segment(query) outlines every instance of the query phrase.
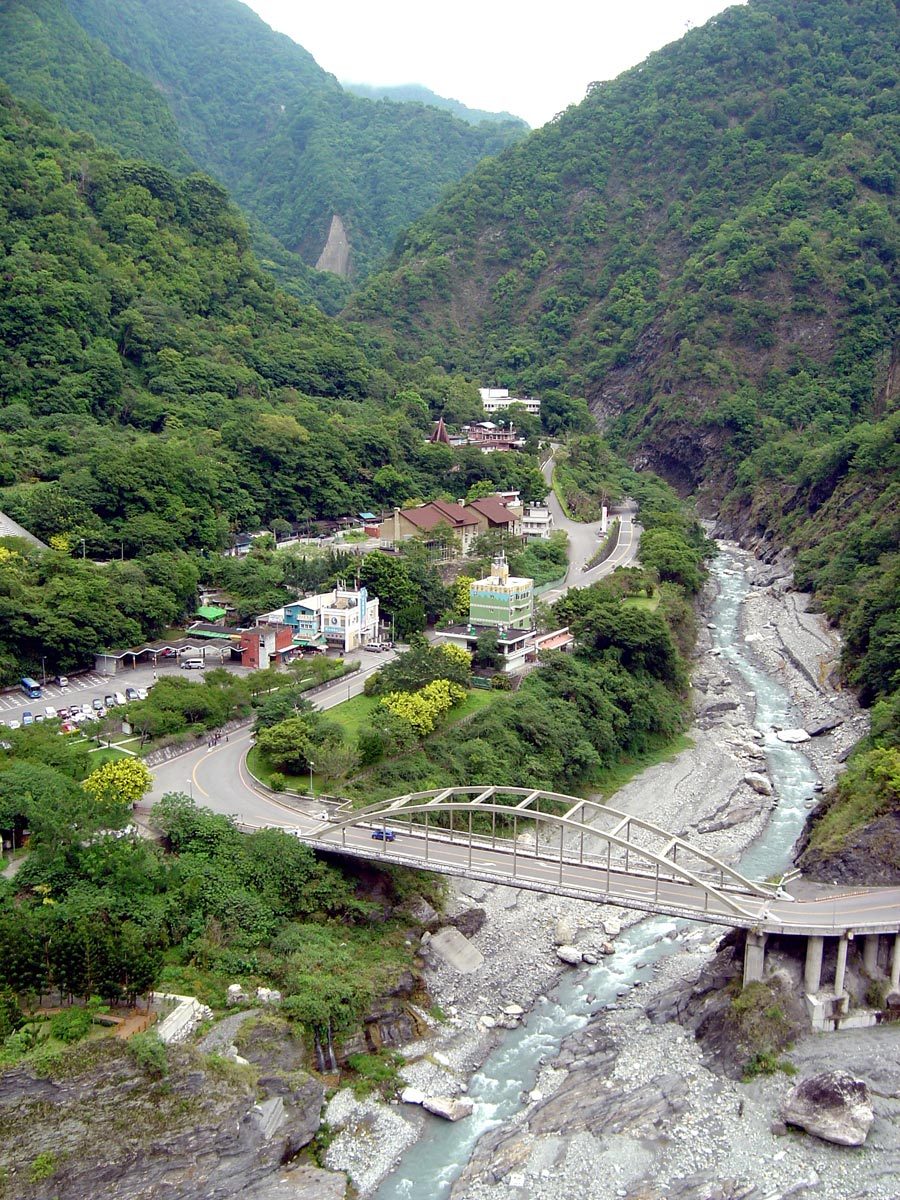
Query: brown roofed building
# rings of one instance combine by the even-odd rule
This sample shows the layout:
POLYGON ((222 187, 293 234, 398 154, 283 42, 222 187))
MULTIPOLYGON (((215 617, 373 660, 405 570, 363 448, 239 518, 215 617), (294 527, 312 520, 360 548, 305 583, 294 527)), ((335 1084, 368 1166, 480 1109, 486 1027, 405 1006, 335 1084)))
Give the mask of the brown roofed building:
POLYGON ((482 530, 482 521, 477 513, 452 502, 434 501, 414 508, 404 509, 395 508, 393 514, 380 524, 380 536, 383 542, 392 545, 416 537, 421 538, 428 544, 439 546, 440 538, 433 536, 438 529, 450 530, 455 536, 463 555, 468 554, 473 540, 482 530))
POLYGON ((477 513, 482 523, 481 528, 482 532, 500 530, 516 536, 521 533, 521 513, 504 504, 498 496, 490 495, 466 503, 466 509, 477 513))

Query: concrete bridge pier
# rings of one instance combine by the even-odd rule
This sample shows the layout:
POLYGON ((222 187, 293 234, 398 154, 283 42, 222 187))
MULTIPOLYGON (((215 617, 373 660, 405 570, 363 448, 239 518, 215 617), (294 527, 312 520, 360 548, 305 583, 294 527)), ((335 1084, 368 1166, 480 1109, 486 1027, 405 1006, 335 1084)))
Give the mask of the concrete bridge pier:
POLYGON ((849 942, 849 937, 845 934, 838 939, 836 970, 835 971, 834 993, 837 998, 843 997, 849 942))
POLYGON ((890 993, 896 993, 900 992, 900 932, 895 935, 891 959, 890 982, 890 993))
POLYGON ((880 939, 878 934, 871 934, 865 936, 863 944, 863 963, 866 973, 873 978, 879 973, 878 960, 880 939))
POLYGON ((808 936, 807 941, 804 981, 806 994, 817 995, 821 985, 821 974, 824 945, 824 936, 808 936))
POLYGON ((743 987, 746 987, 749 983, 762 980, 764 967, 765 947, 767 936, 765 932, 758 932, 748 931, 746 937, 744 958, 743 987))

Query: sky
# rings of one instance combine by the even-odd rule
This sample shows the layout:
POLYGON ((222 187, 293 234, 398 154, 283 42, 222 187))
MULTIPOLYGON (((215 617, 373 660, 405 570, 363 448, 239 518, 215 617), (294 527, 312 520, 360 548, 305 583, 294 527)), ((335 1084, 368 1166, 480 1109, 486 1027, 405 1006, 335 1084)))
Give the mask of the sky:
POLYGON ((662 46, 682 36, 689 25, 699 25, 728 6, 728 0, 560 0, 549 3, 511 3, 500 0, 457 0, 451 5, 419 0, 343 0, 335 6, 301 0, 246 0, 267 23, 306 48, 323 68, 343 82, 381 84, 420 83, 439 94, 488 111, 509 111, 537 127, 583 97, 589 82, 612 78, 662 46))

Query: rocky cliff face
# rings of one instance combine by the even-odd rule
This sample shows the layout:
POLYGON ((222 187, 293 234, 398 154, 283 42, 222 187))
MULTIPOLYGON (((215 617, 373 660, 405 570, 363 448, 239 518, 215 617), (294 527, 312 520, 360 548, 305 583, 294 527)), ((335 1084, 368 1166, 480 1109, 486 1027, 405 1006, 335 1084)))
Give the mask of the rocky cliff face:
POLYGON ((864 884, 868 886, 892 886, 900 883, 900 811, 887 814, 849 833, 840 849, 830 852, 808 848, 812 823, 825 812, 824 808, 817 808, 811 815, 798 843, 795 860, 807 877, 818 882, 846 884, 864 884))
POLYGON ((169 1049, 169 1074, 156 1079, 137 1064, 125 1043, 111 1038, 81 1046, 42 1076, 30 1068, 14 1068, 0 1075, 0 1196, 5 1200, 152 1200, 164 1194, 174 1200, 227 1200, 247 1194, 306 1146, 318 1129, 323 1096, 323 1086, 300 1069, 298 1055, 289 1055, 285 1033, 257 1033, 245 1053, 254 1065, 241 1068, 205 1057, 188 1048, 169 1049))

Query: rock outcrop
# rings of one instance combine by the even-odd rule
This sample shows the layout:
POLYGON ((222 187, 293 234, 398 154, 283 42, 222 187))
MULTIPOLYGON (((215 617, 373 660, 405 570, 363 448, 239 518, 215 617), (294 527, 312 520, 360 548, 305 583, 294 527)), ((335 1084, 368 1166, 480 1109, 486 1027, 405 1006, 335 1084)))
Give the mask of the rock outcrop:
MULTIPOLYGON (((229 1200, 249 1194, 312 1139, 319 1126, 323 1086, 308 1075, 285 1068, 273 1043, 263 1052, 261 1039, 242 1041, 243 1055, 257 1063, 258 1073, 250 1067, 208 1070, 206 1057, 187 1047, 168 1048, 169 1071, 165 1079, 143 1070, 123 1041, 111 1038, 85 1044, 67 1055, 63 1069, 38 1077, 26 1067, 15 1068, 0 1075, 0 1125, 16 1128, 16 1137, 0 1139, 0 1163, 12 1194, 34 1200, 88 1200, 101 1195, 107 1200, 149 1200, 164 1193, 173 1200, 229 1200), (31 1167, 38 1155, 47 1155, 53 1170, 47 1179, 34 1182, 31 1167), (44 1120, 47 1104, 53 1107, 53 1123, 44 1120)), ((278 1035, 277 1044, 284 1048, 284 1036, 278 1035)))
POLYGON ((781 1109, 784 1124, 797 1126, 824 1140, 846 1146, 863 1145, 874 1118, 868 1087, 865 1083, 842 1071, 830 1071, 803 1080, 790 1092, 781 1109))

